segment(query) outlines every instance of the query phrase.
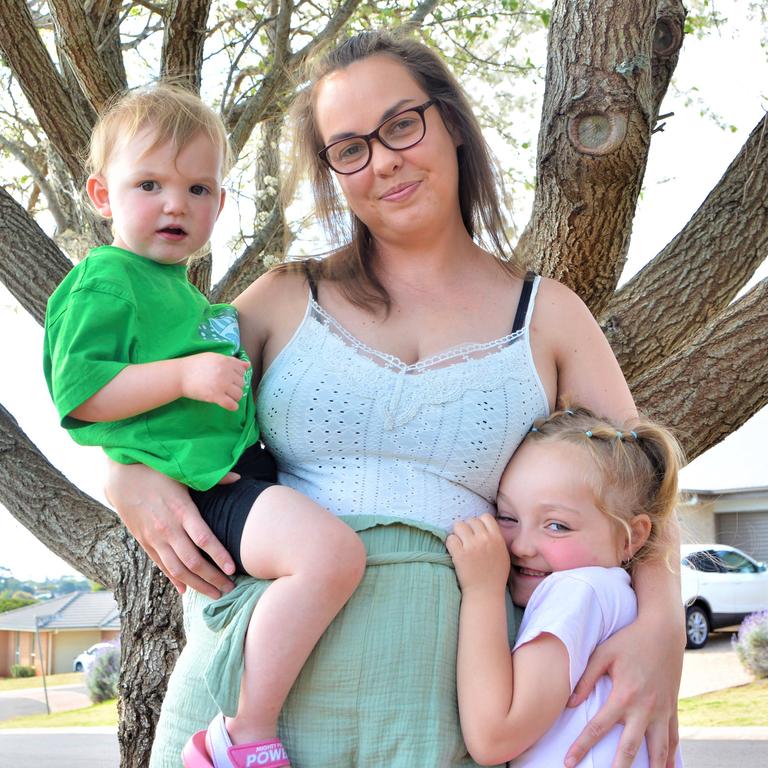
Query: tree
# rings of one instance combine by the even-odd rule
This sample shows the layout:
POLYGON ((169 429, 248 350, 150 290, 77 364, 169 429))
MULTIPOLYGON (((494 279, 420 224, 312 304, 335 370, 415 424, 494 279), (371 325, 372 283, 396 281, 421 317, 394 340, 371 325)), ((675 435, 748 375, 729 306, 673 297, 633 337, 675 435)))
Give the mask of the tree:
MULTIPOLYGON (((659 127, 659 105, 671 79, 687 24, 681 0, 597 0, 581 3, 556 0, 550 8, 519 0, 482 3, 430 0, 402 2, 384 10, 357 0, 338 0, 325 8, 305 1, 178 0, 4 0, 0 31, 5 108, 0 149, 23 165, 27 172, 0 188, 0 279, 38 323, 43 321, 46 298, 87 247, 109 236, 82 202, 82 154, 98 110, 127 83, 126 70, 182 77, 200 88, 208 58, 227 62, 208 77, 219 85, 216 99, 239 159, 241 194, 253 198, 236 245, 240 254, 216 285, 210 285, 211 255, 197 266, 190 277, 215 300, 229 300, 263 271, 293 228, 278 200, 280 132, 300 64, 313 52, 348 31, 378 25, 406 26, 438 46, 467 77, 483 69, 497 86, 529 64, 508 57, 508 35, 521 35, 533 24, 549 24, 547 75, 538 150, 534 210, 517 246, 540 272, 564 280, 586 300, 607 333, 641 409, 679 430, 691 459, 719 441, 768 402, 768 369, 764 352, 768 329, 768 280, 732 301, 764 257, 768 235, 768 118, 762 119, 702 206, 674 239, 629 283, 617 289, 653 132, 659 127), (48 238, 36 220, 43 208, 54 222, 56 234, 48 238)), ((183 644, 178 597, 111 512, 72 486, 27 438, 9 412, 0 406, 0 500, 44 543, 88 577, 114 589, 123 620, 120 739, 123 765, 146 765, 166 679, 183 644)))

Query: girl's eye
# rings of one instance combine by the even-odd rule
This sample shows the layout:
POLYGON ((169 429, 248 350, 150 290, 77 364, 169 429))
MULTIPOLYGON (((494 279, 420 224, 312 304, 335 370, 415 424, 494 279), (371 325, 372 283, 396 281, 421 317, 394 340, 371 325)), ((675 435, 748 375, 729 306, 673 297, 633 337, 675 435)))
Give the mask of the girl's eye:
POLYGON ((191 193, 196 196, 201 196, 207 194, 209 190, 205 186, 201 185, 192 185, 190 189, 191 193))
POLYGON ((559 522, 553 521, 548 523, 546 527, 551 531, 559 533, 566 532, 571 530, 568 526, 559 522))
POLYGON ((139 188, 143 191, 148 192, 156 191, 154 190, 157 189, 157 183, 153 181, 143 181, 139 184, 139 188))
POLYGON ((508 515, 503 515, 497 514, 496 518, 499 524, 504 524, 509 525, 518 523, 517 519, 512 516, 508 515))

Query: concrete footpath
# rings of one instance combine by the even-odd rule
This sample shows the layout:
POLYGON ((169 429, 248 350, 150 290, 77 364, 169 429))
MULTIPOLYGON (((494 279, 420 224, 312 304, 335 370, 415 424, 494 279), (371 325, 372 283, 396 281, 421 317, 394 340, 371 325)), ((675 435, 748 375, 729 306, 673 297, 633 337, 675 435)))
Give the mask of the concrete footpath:
POLYGON ((684 727, 680 729, 681 747, 685 768, 735 768, 742 766, 761 768, 768 765, 768 727, 718 727, 714 728, 684 727))

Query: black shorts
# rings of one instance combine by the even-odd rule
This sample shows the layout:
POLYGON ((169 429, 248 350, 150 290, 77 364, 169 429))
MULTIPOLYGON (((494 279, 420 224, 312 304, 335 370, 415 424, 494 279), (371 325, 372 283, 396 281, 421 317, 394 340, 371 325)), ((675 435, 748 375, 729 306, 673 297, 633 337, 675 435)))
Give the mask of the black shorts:
POLYGON ((231 470, 242 476, 236 483, 215 486, 207 491, 198 491, 190 489, 190 495, 205 521, 233 558, 238 572, 245 573, 240 555, 242 535, 247 517, 256 498, 266 489, 277 484, 277 469, 274 457, 258 442, 246 450, 231 470))

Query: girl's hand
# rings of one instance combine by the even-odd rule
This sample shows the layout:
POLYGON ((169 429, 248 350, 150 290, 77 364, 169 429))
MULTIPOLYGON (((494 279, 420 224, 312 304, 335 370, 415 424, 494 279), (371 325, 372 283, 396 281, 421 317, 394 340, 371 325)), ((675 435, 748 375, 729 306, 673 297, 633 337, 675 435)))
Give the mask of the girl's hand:
POLYGON ((233 585, 224 573, 233 574, 235 567, 231 558, 203 520, 191 499, 186 487, 142 464, 121 464, 108 460, 109 470, 105 489, 107 497, 128 529, 148 555, 166 575, 181 594, 188 586, 213 598, 231 590, 233 585), (217 565, 211 564, 199 550, 205 551, 217 565))
POLYGON ((453 559, 459 584, 464 592, 477 587, 500 586, 505 588, 510 568, 510 559, 506 544, 494 517, 487 513, 477 518, 472 518, 456 523, 452 533, 447 537, 446 546, 453 559))
POLYGON ((618 721, 625 726, 611 768, 630 768, 645 735, 650 761, 650 768, 674 768, 676 751, 679 739, 677 728, 677 700, 685 641, 678 625, 668 617, 664 624, 638 620, 618 632, 599 646, 593 653, 588 666, 569 700, 569 706, 575 706, 583 702, 602 674, 610 674, 613 686, 611 694, 601 709, 587 725, 566 754, 566 768, 577 765, 592 746, 618 721))

